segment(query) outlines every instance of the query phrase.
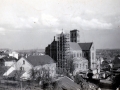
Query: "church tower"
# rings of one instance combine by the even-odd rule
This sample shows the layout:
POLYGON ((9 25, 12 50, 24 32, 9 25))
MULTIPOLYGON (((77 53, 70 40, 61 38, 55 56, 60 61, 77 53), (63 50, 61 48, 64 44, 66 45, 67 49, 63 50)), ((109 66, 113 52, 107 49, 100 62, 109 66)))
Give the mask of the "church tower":
POLYGON ((71 30, 70 33, 70 41, 73 42, 79 43, 80 41, 80 39, 79 30, 75 29, 73 30, 71 30))

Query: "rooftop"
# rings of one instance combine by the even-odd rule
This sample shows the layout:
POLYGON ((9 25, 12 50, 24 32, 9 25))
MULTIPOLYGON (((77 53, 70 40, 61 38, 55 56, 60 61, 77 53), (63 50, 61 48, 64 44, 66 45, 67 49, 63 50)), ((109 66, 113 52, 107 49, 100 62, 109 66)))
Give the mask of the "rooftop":
POLYGON ((93 43, 91 42, 89 43, 78 43, 82 50, 90 50, 91 47, 93 43))
POLYGON ((72 42, 70 42, 70 49, 73 50, 82 50, 78 43, 72 42))
POLYGON ((26 59, 34 66, 36 66, 48 64, 55 63, 54 61, 50 56, 46 55, 34 55, 36 56, 32 55, 34 56, 28 56, 26 59))
POLYGON ((66 90, 79 90, 80 88, 81 87, 72 80, 66 76, 65 77, 61 77, 56 80, 59 82, 60 82, 59 85, 60 87, 66 90))

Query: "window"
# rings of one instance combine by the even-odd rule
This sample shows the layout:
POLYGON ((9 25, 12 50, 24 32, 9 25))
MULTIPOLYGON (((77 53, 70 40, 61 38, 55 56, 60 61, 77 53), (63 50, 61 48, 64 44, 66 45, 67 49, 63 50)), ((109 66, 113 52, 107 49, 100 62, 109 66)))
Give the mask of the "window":
POLYGON ((92 53, 92 58, 94 61, 94 53, 92 53))
POLYGON ((24 69, 24 67, 20 67, 20 70, 23 71, 24 69))
POLYGON ((81 54, 80 52, 80 56, 81 58, 81 54))
POLYGON ((83 65, 83 70, 84 68, 84 63, 83 65))
POLYGON ((76 56, 74 52, 74 58, 76 56))
POLYGON ((79 53, 77 53, 77 57, 79 57, 79 53))
POLYGON ((23 64, 25 64, 25 60, 23 60, 23 64))
POLYGON ((78 68, 78 64, 76 64, 76 68, 78 68))
POLYGON ((86 66, 86 70, 88 68, 87 64, 86 66))
POLYGON ((80 65, 80 70, 81 68, 81 63, 80 65))

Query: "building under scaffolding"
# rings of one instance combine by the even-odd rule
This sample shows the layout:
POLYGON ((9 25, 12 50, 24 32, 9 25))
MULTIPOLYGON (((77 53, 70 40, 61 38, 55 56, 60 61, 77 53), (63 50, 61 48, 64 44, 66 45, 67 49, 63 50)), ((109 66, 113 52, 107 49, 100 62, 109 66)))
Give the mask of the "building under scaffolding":
POLYGON ((62 33, 57 35, 57 67, 62 69, 64 73, 65 69, 68 73, 70 70, 70 66, 68 64, 69 59, 70 55, 70 46, 69 41, 70 43, 69 34, 66 34, 62 32, 62 33))

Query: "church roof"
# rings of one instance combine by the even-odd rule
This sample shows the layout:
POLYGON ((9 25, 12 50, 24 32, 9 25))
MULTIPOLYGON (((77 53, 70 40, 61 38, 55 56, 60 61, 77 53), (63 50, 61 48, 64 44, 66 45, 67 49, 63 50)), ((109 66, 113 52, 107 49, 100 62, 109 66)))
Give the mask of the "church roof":
POLYGON ((70 42, 70 49, 73 50, 82 50, 78 43, 72 42, 70 42))
POLYGON ((82 50, 90 50, 91 47, 93 43, 91 42, 89 43, 78 43, 82 50))

